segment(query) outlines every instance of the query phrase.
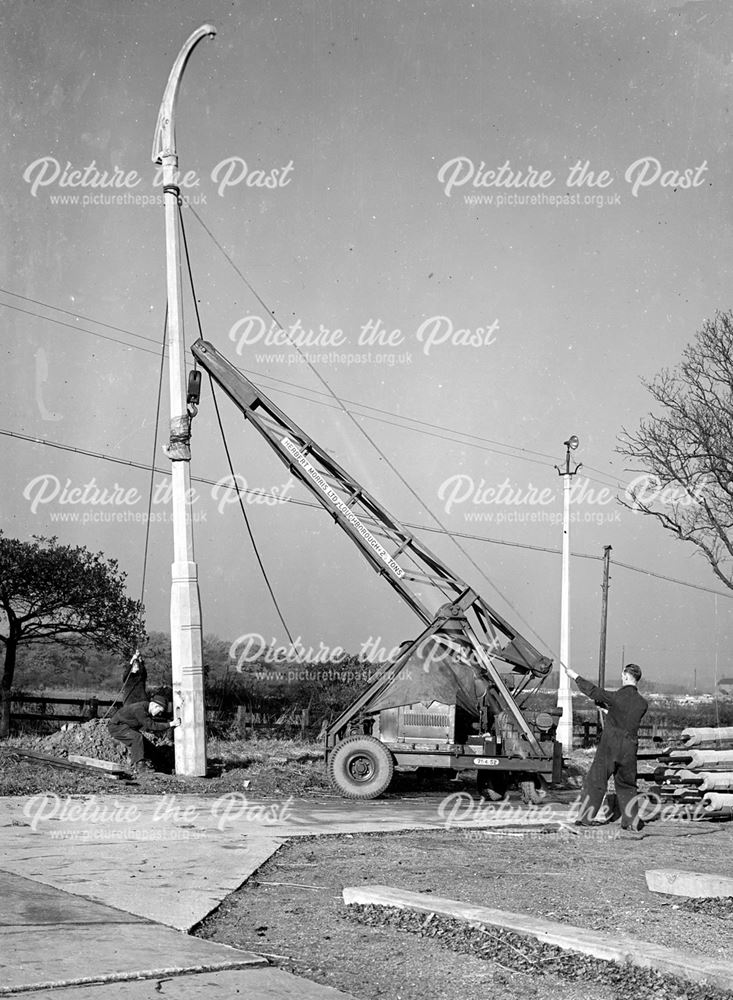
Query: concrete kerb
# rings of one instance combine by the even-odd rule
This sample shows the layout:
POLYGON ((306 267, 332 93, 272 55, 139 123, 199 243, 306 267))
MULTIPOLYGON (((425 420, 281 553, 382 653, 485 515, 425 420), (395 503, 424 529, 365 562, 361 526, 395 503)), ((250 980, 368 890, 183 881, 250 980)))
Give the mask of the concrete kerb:
MULTIPOLYGON (((231 1000, 235 996, 245 997, 249 1000, 356 1000, 353 996, 330 987, 301 978, 274 967, 250 967, 245 970, 221 970, 209 973, 201 972, 188 973, 174 977, 157 977, 147 980, 126 980, 94 985, 93 1000, 156 1000, 161 997, 174 995, 176 1000, 198 1000, 205 996, 207 1000, 231 1000)), ((90 1000, 90 985, 64 987, 53 992, 54 1000, 90 1000)), ((32 990, 21 993, 22 1000, 49 1000, 49 992, 32 990)))
POLYGON ((413 910, 423 913, 433 913, 465 921, 475 925, 486 925, 512 931, 560 948, 612 962, 636 966, 704 985, 713 985, 723 990, 733 990, 733 963, 711 956, 692 953, 626 937, 613 937, 604 933, 532 916, 463 903, 459 901, 383 886, 374 885, 344 888, 343 893, 344 904, 371 905, 413 910))
MULTIPOLYGON (((134 971, 94 975, 64 979, 53 979, 45 981, 31 981, 8 986, 0 986, 0 996, 22 995, 26 996, 31 993, 46 994, 51 990, 55 991, 71 987, 108 986, 126 982, 170 979, 205 973, 227 972, 252 968, 265 968, 269 965, 266 960, 254 956, 251 960, 242 959, 221 963, 203 963, 167 967, 155 966, 149 969, 135 969, 134 971)), ((95 937, 94 944, 98 946, 100 942, 95 937)), ((78 944, 86 944, 83 940, 78 944)))

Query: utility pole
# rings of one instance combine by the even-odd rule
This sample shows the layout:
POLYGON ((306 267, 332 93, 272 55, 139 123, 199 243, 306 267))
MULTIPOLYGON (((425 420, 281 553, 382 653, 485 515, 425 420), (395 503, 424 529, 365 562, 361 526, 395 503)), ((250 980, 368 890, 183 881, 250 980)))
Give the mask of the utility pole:
POLYGON ((197 566, 194 557, 191 505, 190 453, 191 419, 195 409, 188 406, 180 263, 178 160, 175 139, 175 105, 180 81, 190 54, 201 39, 215 35, 217 30, 207 23, 194 31, 183 46, 171 70, 159 112, 152 152, 153 162, 163 167, 167 276, 169 373, 170 385, 170 442, 164 449, 172 463, 172 503, 174 558, 172 565, 171 606, 170 610, 172 674, 174 713, 183 723, 175 731, 175 770, 179 775, 202 776, 206 775, 206 742, 201 613, 197 566))
MULTIPOLYGON (((562 555, 560 657, 561 663, 569 667, 569 574, 570 550, 570 497, 572 477, 577 474, 581 464, 576 465, 575 469, 571 470, 570 452, 577 449, 580 440, 573 434, 564 444, 566 449, 565 468, 555 467, 563 480, 563 534, 562 555)), ((573 749, 573 711, 570 679, 564 670, 560 668, 557 706, 562 709, 562 714, 558 722, 557 737, 567 754, 573 749)))
POLYGON ((598 687, 605 688, 606 645, 607 641, 608 590, 609 586, 610 556, 613 547, 608 545, 604 547, 603 568, 602 597, 601 622, 598 679, 598 687))

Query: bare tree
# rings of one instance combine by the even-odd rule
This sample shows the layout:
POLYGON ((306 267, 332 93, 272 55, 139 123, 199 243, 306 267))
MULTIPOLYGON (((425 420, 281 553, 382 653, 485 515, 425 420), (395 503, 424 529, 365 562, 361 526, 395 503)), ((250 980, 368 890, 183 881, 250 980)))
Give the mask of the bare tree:
POLYGON ((720 581, 733 590, 733 313, 727 312, 706 321, 693 342, 685 348, 681 362, 671 370, 665 369, 650 382, 644 383, 660 410, 643 419, 635 433, 622 432, 618 451, 641 465, 632 471, 642 472, 627 489, 622 505, 657 519, 662 526, 682 541, 691 542, 703 553, 720 581))
POLYGON ((30 542, 5 537, 0 530, 0 642, 5 648, 4 668, 0 682, 0 738, 9 734, 11 694, 18 646, 83 637, 107 649, 128 653, 142 642, 145 632, 141 604, 125 595, 125 573, 119 572, 117 561, 89 552, 86 548, 61 545, 56 538, 36 538, 30 542))

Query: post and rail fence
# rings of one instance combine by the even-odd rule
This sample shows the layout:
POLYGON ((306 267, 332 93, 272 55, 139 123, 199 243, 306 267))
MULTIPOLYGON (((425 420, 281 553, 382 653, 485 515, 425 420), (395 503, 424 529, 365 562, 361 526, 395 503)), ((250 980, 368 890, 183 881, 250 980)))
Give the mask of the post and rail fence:
MULTIPOLYGON (((121 707, 121 702, 92 696, 86 697, 63 697, 42 695, 14 694, 11 698, 11 722, 18 721, 55 724, 82 723, 112 715, 117 708, 121 707), (75 712, 57 710, 60 706, 77 709, 75 712)), ((255 712, 239 704, 236 709, 235 722, 237 736, 247 738, 257 731, 277 729, 299 732, 304 739, 311 722, 311 714, 307 708, 275 713, 255 712)), ((231 709, 207 709, 207 722, 217 722, 231 715, 231 709)))
MULTIPOLYGON (((658 743, 675 740, 680 736, 683 726, 671 722, 665 715, 653 722, 639 726, 639 743, 653 742, 658 743)), ((574 747, 585 749, 595 747, 599 742, 602 732, 602 725, 596 720, 576 720, 574 727, 574 747)))
POLYGON ((99 699, 93 696, 87 697, 60 697, 41 695, 13 695, 11 697, 11 722, 18 720, 60 722, 86 722, 105 714, 105 710, 116 703, 111 700, 99 699), (60 713, 53 708, 49 713, 49 706, 62 706, 78 707, 77 713, 60 713), (35 706, 35 711, 15 710, 16 705, 24 706, 29 705, 35 706))
MULTIPOLYGON (((94 697, 66 697, 19 694, 11 697, 11 721, 58 723, 81 723, 113 714, 110 710, 121 704, 112 700, 94 697), (58 710, 60 706, 77 709, 75 712, 58 710)), ((246 739, 257 731, 278 729, 298 732, 304 738, 312 725, 318 723, 307 709, 295 709, 291 711, 277 713, 255 712, 240 704, 236 709, 235 726, 236 735, 246 739)), ((681 731, 681 725, 671 722, 665 715, 656 720, 639 728, 640 742, 660 743, 676 738, 681 731)), ((573 729, 573 743, 575 748, 591 748, 598 744, 602 730, 598 720, 576 719, 573 729)), ((209 721, 220 721, 224 715, 231 715, 231 710, 209 709, 207 715, 209 721)))

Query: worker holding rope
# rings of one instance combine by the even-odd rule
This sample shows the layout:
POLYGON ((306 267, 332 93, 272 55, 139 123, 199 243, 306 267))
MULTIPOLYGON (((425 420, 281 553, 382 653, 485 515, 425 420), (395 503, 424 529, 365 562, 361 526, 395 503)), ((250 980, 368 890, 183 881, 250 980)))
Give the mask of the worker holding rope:
POLYGON ((604 690, 563 664, 561 664, 567 675, 576 682, 578 688, 600 706, 608 710, 606 721, 593 763, 585 778, 581 794, 580 811, 576 825, 590 826, 603 801, 609 777, 613 776, 622 829, 639 834, 644 824, 638 814, 637 769, 638 731, 641 722, 649 706, 636 688, 643 672, 636 664, 626 664, 621 673, 622 687, 617 691, 604 690))
POLYGON ((147 675, 144 661, 139 651, 136 650, 124 671, 122 679, 121 697, 123 706, 148 701, 146 687, 147 675))

